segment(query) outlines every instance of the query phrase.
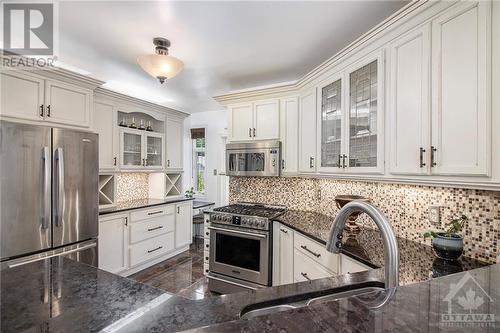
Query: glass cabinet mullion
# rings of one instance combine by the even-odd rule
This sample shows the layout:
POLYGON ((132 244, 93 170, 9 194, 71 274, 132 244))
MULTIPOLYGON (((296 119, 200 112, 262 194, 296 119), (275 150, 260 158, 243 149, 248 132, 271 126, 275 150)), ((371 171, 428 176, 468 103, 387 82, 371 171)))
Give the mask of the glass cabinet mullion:
POLYGON ((325 86, 321 90, 321 124, 320 128, 321 132, 321 167, 332 167, 337 168, 341 166, 341 161, 340 157, 342 149, 342 133, 343 121, 342 98, 342 80, 339 79, 325 86))

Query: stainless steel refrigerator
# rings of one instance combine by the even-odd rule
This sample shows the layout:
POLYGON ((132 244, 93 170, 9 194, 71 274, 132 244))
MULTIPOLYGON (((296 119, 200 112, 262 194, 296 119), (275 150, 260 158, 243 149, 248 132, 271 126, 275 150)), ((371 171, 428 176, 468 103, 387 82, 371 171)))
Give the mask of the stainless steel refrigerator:
POLYGON ((3 267, 6 264, 11 267, 50 257, 65 256, 97 266, 98 206, 98 135, 93 133, 0 121, 0 217, 0 255, 3 267))

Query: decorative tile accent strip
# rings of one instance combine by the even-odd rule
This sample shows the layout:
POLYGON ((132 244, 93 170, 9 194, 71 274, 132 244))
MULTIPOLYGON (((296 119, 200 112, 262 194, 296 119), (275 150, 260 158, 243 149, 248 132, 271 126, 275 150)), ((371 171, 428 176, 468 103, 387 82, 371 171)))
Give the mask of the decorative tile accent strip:
POLYGON ((147 173, 122 173, 116 175, 117 183, 117 202, 121 202, 148 198, 149 194, 149 177, 147 173))
MULTIPOLYGON (((443 229, 448 220, 452 217, 463 213, 471 219, 463 231, 465 243, 465 255, 474 258, 491 263, 500 263, 499 245, 500 237, 500 192, 492 191, 412 185, 311 178, 282 178, 230 177, 230 202, 246 201, 285 205, 291 209, 319 212, 326 215, 335 216, 338 210, 333 197, 342 194, 353 194, 362 195, 371 199, 372 203, 381 209, 390 220, 398 236, 424 243, 430 244, 430 239, 424 240, 422 234, 429 229, 443 229), (429 206, 441 206, 441 226, 433 226, 429 219, 429 206)), ((359 222, 367 226, 375 227, 373 223, 368 216, 358 218, 359 222)))

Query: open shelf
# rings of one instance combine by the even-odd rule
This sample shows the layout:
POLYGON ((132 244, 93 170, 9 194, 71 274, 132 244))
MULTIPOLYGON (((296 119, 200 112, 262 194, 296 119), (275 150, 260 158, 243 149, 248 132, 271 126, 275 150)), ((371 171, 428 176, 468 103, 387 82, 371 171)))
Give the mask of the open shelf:
POLYGON ((99 207, 102 208, 110 207, 115 205, 115 197, 116 189, 115 178, 114 174, 99 174, 99 207))

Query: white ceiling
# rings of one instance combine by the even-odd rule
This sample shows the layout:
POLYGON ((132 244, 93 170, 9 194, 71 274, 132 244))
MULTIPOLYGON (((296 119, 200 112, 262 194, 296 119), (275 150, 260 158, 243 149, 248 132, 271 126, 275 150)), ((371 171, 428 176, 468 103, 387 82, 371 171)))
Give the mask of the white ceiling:
POLYGON ((221 109, 212 96, 250 87, 295 81, 407 3, 403 1, 370 1, 290 2, 193 2, 133 1, 71 1, 59 3, 59 58, 63 63, 88 71, 92 76, 108 82, 108 88, 191 113, 221 109), (162 85, 140 69, 136 62, 137 55, 153 53, 152 38, 157 36, 169 38, 172 43, 170 54, 184 61, 185 69, 176 77, 162 85))

